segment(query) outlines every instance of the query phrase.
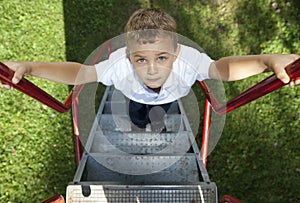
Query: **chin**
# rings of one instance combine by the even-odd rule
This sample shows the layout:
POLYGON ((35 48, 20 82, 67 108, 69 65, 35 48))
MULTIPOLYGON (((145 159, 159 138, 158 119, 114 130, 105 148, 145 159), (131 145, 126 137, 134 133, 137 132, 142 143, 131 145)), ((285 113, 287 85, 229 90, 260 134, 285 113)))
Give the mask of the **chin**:
POLYGON ((146 83, 145 81, 146 86, 147 86, 151 88, 159 88, 163 86, 163 83, 160 81, 151 82, 147 81, 146 83))
POLYGON ((159 88, 163 85, 155 84, 146 84, 147 87, 152 88, 159 88))

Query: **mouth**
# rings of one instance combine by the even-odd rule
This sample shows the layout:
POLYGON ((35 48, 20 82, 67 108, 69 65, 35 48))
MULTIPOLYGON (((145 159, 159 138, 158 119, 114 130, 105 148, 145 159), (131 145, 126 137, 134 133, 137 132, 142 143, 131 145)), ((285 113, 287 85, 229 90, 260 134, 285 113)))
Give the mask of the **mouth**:
POLYGON ((147 80, 151 82, 155 82, 159 81, 160 78, 156 78, 154 79, 148 78, 147 80))

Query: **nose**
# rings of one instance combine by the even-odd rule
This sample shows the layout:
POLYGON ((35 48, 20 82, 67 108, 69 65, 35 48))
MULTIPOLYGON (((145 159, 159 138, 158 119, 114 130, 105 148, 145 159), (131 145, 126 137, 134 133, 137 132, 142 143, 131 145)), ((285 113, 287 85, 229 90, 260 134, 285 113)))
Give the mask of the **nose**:
POLYGON ((156 64, 153 62, 151 62, 148 67, 147 72, 149 75, 157 74, 158 73, 158 69, 156 64))

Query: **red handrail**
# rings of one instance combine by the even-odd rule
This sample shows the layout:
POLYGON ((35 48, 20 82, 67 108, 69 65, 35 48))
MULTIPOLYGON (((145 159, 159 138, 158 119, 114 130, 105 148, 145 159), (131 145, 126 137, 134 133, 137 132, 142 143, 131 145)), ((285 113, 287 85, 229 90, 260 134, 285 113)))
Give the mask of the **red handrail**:
POLYGON ((220 203, 244 203, 242 201, 236 198, 229 195, 224 195, 221 200, 220 203))
MULTIPOLYGON (((222 104, 217 100, 212 91, 208 87, 204 81, 197 81, 202 90, 206 98, 205 102, 204 111, 204 117, 202 135, 202 146, 200 156, 205 167, 207 163, 209 137, 210 131, 210 127, 211 109, 214 108, 214 111, 219 114, 225 114, 231 112, 231 111, 248 103, 271 92, 276 90, 285 85, 284 83, 277 78, 275 74, 273 74, 259 83, 250 88, 231 100, 224 104, 222 104)), ((295 80, 300 78, 300 58, 290 64, 285 68, 291 80, 295 80)), ((242 203, 242 201, 238 199, 228 195, 224 195, 221 200, 221 203, 242 203)))
MULTIPOLYGON (((40 88, 25 78, 22 78, 18 84, 16 84, 12 83, 12 79, 14 74, 14 71, 8 68, 5 64, 0 62, 0 81, 4 84, 6 84, 20 91, 42 103, 57 111, 61 113, 65 113, 66 112, 71 108, 72 104, 72 99, 76 98, 79 94, 83 87, 83 85, 78 85, 73 88, 68 96, 64 102, 61 102, 56 99, 40 88)), ((99 58, 103 53, 106 49, 108 49, 108 53, 110 53, 112 49, 111 45, 109 41, 106 41, 103 45, 99 50, 93 59, 90 64, 95 64, 99 58)))
MULTIPOLYGON (((76 85, 71 91, 67 98, 63 103, 59 101, 40 88, 35 85, 28 80, 23 77, 18 84, 13 84, 12 79, 15 72, 10 69, 4 64, 0 62, 0 81, 4 84, 6 84, 24 93, 40 102, 61 113, 65 113, 72 107, 73 124, 74 132, 74 137, 76 153, 76 161, 78 165, 80 161, 82 154, 82 150, 79 132, 79 119, 78 104, 79 106, 78 96, 85 85, 76 85)), ((111 43, 108 39, 97 52, 90 63, 90 65, 95 64, 102 55, 106 49, 109 56, 112 51, 111 43)))
MULTIPOLYGON (((74 94, 73 92, 72 105, 72 114, 73 120, 74 138, 76 154, 76 162, 78 166, 82 157, 82 147, 80 139, 80 134, 79 125, 80 127, 79 118, 79 109, 78 111, 79 102, 78 97, 80 93, 84 86, 83 83, 82 85, 78 85, 73 88, 74 94)), ((108 57, 112 51, 112 47, 110 42, 108 39, 97 52, 95 56, 94 56, 92 60, 89 64, 92 65, 96 63, 97 61, 102 55, 107 48, 107 51, 108 57)))
MULTIPOLYGON (((208 150, 208 144, 209 140, 210 126, 211 108, 213 108, 216 113, 221 114, 225 114, 230 112, 235 109, 244 105, 277 89, 285 85, 282 81, 281 81, 273 74, 259 83, 250 88, 231 100, 224 104, 221 104, 216 98, 212 91, 208 87, 204 81, 198 81, 198 85, 199 84, 206 98, 204 113, 204 117, 202 135, 202 143, 201 154, 200 156, 205 167, 207 162, 208 150)), ((290 64, 285 68, 291 80, 296 80, 294 79, 300 78, 300 58, 290 64)))
MULTIPOLYGON (((225 114, 254 100, 265 95, 282 87, 286 84, 277 78, 275 73, 267 78, 237 96, 226 103, 222 104, 217 100, 213 93, 206 84, 206 83, 202 81, 197 81, 206 97, 210 102, 215 112, 219 114, 225 114)), ((294 79, 300 78, 300 58, 290 64, 285 68, 291 80, 296 80, 294 79)))
POLYGON ((63 196, 59 194, 57 194, 47 199, 42 201, 41 203, 65 203, 65 200, 63 196))
POLYGON ((48 106, 61 113, 65 113, 66 112, 70 109, 72 101, 72 96, 73 92, 72 90, 70 94, 63 104, 62 102, 61 102, 56 99, 23 77, 18 84, 13 84, 11 81, 15 72, 10 69, 4 64, 0 62, 0 80, 3 84, 7 84, 20 91, 26 94, 44 104, 48 106))
POLYGON ((208 153, 209 151, 208 142, 209 144, 209 140, 210 124, 211 124, 210 122, 212 107, 208 100, 207 99, 205 100, 204 113, 203 127, 202 132, 202 140, 201 153, 200 155, 203 162, 204 166, 206 166, 208 153))

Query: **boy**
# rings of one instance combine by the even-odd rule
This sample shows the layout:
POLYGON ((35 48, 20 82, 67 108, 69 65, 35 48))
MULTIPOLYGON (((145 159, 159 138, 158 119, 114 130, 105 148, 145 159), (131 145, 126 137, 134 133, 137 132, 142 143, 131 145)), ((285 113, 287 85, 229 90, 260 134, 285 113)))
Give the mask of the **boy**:
MULTIPOLYGON (((176 23, 173 18, 164 12, 158 9, 140 9, 133 13, 127 23, 125 28, 126 42, 126 47, 118 49, 111 54, 109 59, 94 65, 85 65, 71 62, 51 63, 29 62, 5 62, 6 65, 16 72, 12 82, 17 83, 25 75, 30 75, 66 84, 80 84, 92 82, 100 82, 106 85, 113 85, 130 99, 129 106, 129 114, 133 124, 132 127, 134 130, 143 131, 148 123, 151 123, 151 127, 153 131, 160 132, 164 130, 163 116, 171 107, 175 100, 186 95, 196 80, 215 79, 219 79, 223 81, 232 81, 246 78, 253 75, 268 71, 273 71, 280 80, 291 85, 299 84, 300 80, 291 82, 283 67, 300 57, 297 55, 288 55, 274 54, 226 57, 214 61, 205 54, 200 52, 193 48, 177 43, 176 27, 176 23)), ((0 86, 4 88, 10 88, 4 85, 0 86)))

